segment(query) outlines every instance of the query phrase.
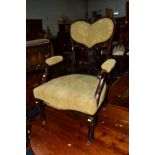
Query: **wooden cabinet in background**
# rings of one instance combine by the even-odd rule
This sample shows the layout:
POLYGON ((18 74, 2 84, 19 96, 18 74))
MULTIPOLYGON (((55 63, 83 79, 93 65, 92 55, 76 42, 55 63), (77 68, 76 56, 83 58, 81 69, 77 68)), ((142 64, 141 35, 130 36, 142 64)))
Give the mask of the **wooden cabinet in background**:
POLYGON ((26 46, 26 71, 28 72, 33 70, 37 70, 39 68, 43 68, 45 63, 45 59, 53 55, 53 50, 51 42, 47 39, 37 39, 35 40, 27 41, 26 46))
POLYGON ((44 72, 45 64, 45 59, 53 55, 53 50, 51 42, 47 39, 34 39, 36 40, 27 41, 26 44, 26 109, 28 109, 32 108, 35 104, 35 100, 33 96, 33 89, 41 83, 42 76, 44 72))

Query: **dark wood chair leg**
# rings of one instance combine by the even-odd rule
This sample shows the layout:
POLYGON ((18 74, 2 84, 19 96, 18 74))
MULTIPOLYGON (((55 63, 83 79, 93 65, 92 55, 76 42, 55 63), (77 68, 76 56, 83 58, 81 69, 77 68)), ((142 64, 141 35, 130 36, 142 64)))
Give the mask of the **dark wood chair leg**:
POLYGON ((88 144, 91 144, 93 142, 94 136, 94 132, 97 121, 97 115, 92 115, 94 116, 89 116, 88 119, 88 144))
POLYGON ((46 104, 42 101, 40 101, 38 102, 41 114, 41 124, 44 125, 46 124, 45 117, 45 108, 46 104))

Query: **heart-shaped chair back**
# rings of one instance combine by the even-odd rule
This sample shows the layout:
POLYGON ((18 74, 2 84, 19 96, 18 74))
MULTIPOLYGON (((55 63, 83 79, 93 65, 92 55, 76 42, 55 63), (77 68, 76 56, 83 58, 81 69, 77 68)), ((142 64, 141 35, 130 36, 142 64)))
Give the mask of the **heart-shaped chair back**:
POLYGON ((83 20, 78 20, 71 25, 71 35, 72 39, 76 42, 84 45, 89 48, 91 48, 95 45, 99 43, 105 42, 106 41, 110 39, 113 33, 114 29, 114 23, 112 19, 110 18, 100 18, 100 19, 92 23, 89 23, 83 20))

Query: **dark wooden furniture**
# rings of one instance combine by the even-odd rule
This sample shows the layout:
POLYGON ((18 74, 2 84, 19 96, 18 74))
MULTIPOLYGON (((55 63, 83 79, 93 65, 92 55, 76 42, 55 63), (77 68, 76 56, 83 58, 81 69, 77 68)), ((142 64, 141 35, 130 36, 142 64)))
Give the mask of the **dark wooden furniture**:
POLYGON ((114 36, 113 41, 117 43, 116 46, 120 45, 124 45, 125 47, 125 51, 124 55, 118 55, 112 56, 116 59, 117 63, 117 68, 119 73, 118 77, 119 76, 123 75, 127 70, 128 72, 129 66, 129 62, 128 64, 129 56, 127 54, 129 51, 129 2, 126 2, 126 16, 122 17, 119 17, 114 19, 115 21, 115 32, 114 36))
POLYGON ((126 73, 119 78, 119 79, 114 82, 109 91, 109 102, 110 104, 119 105, 119 106, 129 108, 129 72, 126 72, 126 73))
MULTIPOLYGON (((73 36, 73 34, 71 34, 72 38, 72 44, 73 60, 73 64, 71 65, 75 66, 73 69, 74 74, 76 72, 76 68, 75 68, 78 62, 78 72, 79 70, 79 66, 81 66, 81 62, 83 65, 87 65, 87 70, 88 70, 87 74, 89 74, 92 72, 89 67, 90 67, 94 70, 98 69, 95 64, 98 62, 97 55, 99 54, 103 54, 104 52, 105 58, 106 59, 102 60, 101 60, 103 64, 104 61, 105 60, 109 58, 109 53, 112 39, 114 30, 114 25, 113 20, 112 20, 109 18, 101 18, 97 20, 107 22, 109 23, 105 26, 109 25, 111 29, 108 31, 110 31, 108 35, 105 34, 106 38, 99 38, 100 41, 98 41, 93 44, 89 46, 88 44, 83 43, 83 42, 79 44, 79 43, 73 36), (76 56, 77 48, 80 48, 84 54, 84 56, 85 60, 81 61, 77 59, 77 54, 76 56)), ((94 132, 97 121, 98 113, 100 108, 98 107, 100 99, 100 96, 106 80, 107 76, 109 72, 104 69, 100 70, 100 71, 97 77, 99 79, 98 81, 98 85, 96 89, 96 92, 94 92, 95 102, 96 100, 95 104, 97 105, 97 112, 94 113, 96 114, 88 114, 88 143, 91 144, 94 138, 94 132)), ((45 125, 45 107, 46 103, 42 100, 39 100, 38 98, 38 104, 40 107, 41 111, 41 115, 42 125, 45 125)), ((48 78, 48 72, 49 70, 48 65, 46 69, 45 67, 45 73, 43 76, 43 82, 46 82, 48 78)), ((107 98, 106 96, 103 102, 103 106, 105 106, 106 108, 107 102, 107 98)), ((73 22, 73 26, 76 22, 81 22, 81 21, 85 22, 87 21, 81 20, 73 22)), ((103 33, 104 33, 103 29, 99 30, 103 33)), ((94 21, 92 24, 98 21, 94 21)), ((99 65, 101 66, 101 62, 100 63, 99 65)), ((105 97, 107 94, 106 92, 105 97)), ((111 70, 113 68, 112 66, 111 70)), ((92 38, 94 37, 93 35, 92 38)), ((79 49, 78 52, 80 51, 79 49)))
POLYGON ((66 56, 66 53, 71 52, 71 44, 70 29, 70 24, 59 24, 59 30, 56 36, 54 36, 48 39, 52 40, 51 41, 53 46, 54 55, 61 55, 66 56))
POLYGON ((121 76, 126 72, 129 71, 129 57, 127 53, 128 53, 127 51, 127 47, 123 46, 125 45, 119 44, 114 47, 116 49, 116 53, 118 52, 122 53, 121 52, 124 54, 118 54, 118 55, 113 52, 112 56, 116 61, 115 74, 115 78, 117 78, 121 76), (121 51, 121 47, 122 45, 124 49, 121 51))
POLYGON ((46 39, 34 39, 36 40, 27 41, 26 44, 26 68, 27 72, 38 69, 44 67, 45 62, 44 64, 45 59, 53 55, 53 48, 51 43, 50 40, 46 39))
POLYGON ((37 39, 35 40, 27 41, 26 46, 26 97, 26 109, 30 109, 31 108, 35 105, 35 101, 33 95, 33 88, 40 84, 40 82, 42 78, 43 72, 45 68, 45 59, 53 55, 53 51, 51 42, 47 39, 37 39))
POLYGON ((115 20, 115 24, 116 26, 115 31, 114 40, 120 43, 125 44, 129 36, 128 37, 129 33, 129 26, 127 22, 128 22, 126 17, 120 17, 113 19, 115 20))
POLYGON ((42 19, 26 19, 26 40, 31 40, 39 38, 43 38, 44 34, 42 26, 42 19))
POLYGON ((36 105, 36 101, 34 98, 33 93, 33 89, 37 86, 41 84, 42 77, 44 73, 45 65, 44 60, 45 62, 45 59, 53 55, 53 51, 51 42, 47 39, 34 39, 36 40, 27 41, 26 44, 26 119, 26 135, 27 143, 28 145, 30 131, 32 123, 33 118, 34 120, 33 112, 34 114, 33 109, 34 109, 36 105))

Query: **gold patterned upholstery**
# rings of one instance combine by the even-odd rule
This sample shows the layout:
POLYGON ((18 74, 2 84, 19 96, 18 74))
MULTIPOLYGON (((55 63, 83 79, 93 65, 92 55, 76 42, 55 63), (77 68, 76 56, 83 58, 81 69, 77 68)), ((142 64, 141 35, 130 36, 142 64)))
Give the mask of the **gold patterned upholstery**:
POLYGON ((49 81, 44 84, 41 85, 33 90, 34 95, 35 97, 44 101, 50 106, 58 109, 79 111, 84 113, 92 115, 96 113, 96 112, 100 106, 102 101, 104 100, 106 88, 106 83, 103 88, 99 104, 98 108, 97 106, 95 96, 95 92, 99 81, 95 76, 80 74, 72 74, 70 75, 66 75, 49 81))
POLYGON ((109 18, 101 18, 94 23, 90 24, 84 21, 78 21, 72 24, 71 27, 71 33, 72 39, 79 43, 83 44, 89 48, 90 48, 96 44, 99 43, 106 41, 110 38, 113 32, 114 26, 114 25, 113 21, 109 18))

